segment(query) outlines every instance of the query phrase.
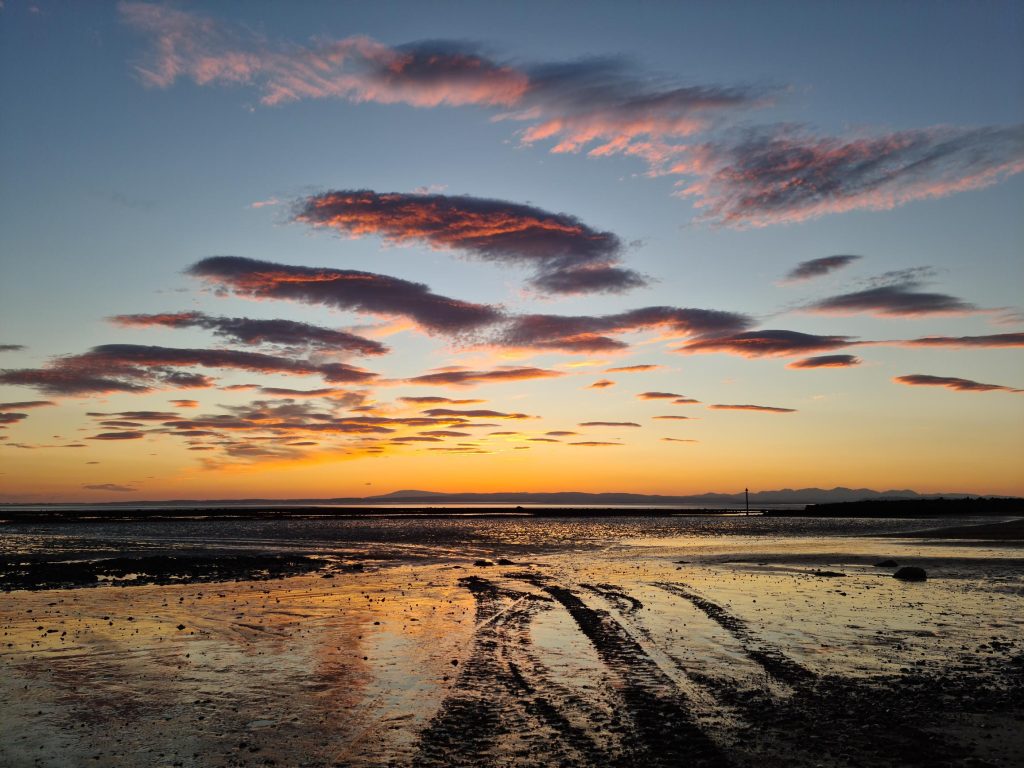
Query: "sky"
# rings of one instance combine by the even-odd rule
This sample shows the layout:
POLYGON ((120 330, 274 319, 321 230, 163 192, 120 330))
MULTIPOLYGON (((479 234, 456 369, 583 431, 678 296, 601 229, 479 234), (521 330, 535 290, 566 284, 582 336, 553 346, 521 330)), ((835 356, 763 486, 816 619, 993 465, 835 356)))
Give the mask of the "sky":
POLYGON ((1024 205, 1024 3, 939 3, 259 2, 93 3, 3 0, 0 20, 0 502, 341 497, 396 491, 614 491, 665 494, 833 486, 1024 495, 1024 205))

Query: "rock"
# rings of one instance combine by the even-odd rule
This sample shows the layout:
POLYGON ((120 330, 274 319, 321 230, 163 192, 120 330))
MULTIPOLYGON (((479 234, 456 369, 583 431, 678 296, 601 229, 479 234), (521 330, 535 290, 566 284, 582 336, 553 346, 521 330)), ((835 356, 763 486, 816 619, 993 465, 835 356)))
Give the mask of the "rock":
POLYGON ((183 624, 179 624, 176 628, 180 631, 185 629, 187 627, 183 624))
POLYGON ((501 566, 510 566, 515 564, 514 562, 506 558, 499 558, 496 563, 501 566))
POLYGON ((886 559, 881 561, 874 564, 874 567, 883 568, 896 568, 900 565, 894 560, 890 559, 886 559))
POLYGON ((905 566, 897 570, 893 575, 894 578, 905 581, 913 581, 915 582, 927 580, 927 573, 923 568, 912 566, 905 566))
POLYGON ((484 559, 479 559, 474 561, 474 565, 480 567, 485 567, 495 565, 491 561, 484 559))

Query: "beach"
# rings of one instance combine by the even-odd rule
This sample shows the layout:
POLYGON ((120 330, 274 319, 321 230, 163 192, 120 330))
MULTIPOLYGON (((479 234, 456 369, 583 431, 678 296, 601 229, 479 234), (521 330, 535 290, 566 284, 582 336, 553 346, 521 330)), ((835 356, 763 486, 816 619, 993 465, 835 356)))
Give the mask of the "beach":
POLYGON ((205 521, 4 526, 0 535, 5 564, 61 560, 97 563, 117 557, 162 564, 157 574, 108 569, 92 587, 23 582, 1 596, 0 765, 195 766, 571 766, 779 766, 1020 765, 1024 756, 1024 553, 1018 520, 795 520, 736 516, 657 519, 495 518, 333 521, 205 521), (926 582, 905 582, 892 576, 903 565, 925 568, 926 582), (236 564, 219 575, 203 565, 221 560, 236 564))

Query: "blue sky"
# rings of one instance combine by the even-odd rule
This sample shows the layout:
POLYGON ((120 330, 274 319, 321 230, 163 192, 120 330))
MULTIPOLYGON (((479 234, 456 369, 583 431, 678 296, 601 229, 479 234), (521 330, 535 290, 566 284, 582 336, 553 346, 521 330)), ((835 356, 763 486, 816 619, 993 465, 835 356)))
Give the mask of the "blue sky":
MULTIPOLYGON (((525 398, 539 418, 529 435, 558 429, 557 415, 643 424, 629 439, 601 434, 617 453, 601 481, 614 490, 729 490, 730 458, 767 448, 794 460, 765 464, 763 484, 860 485, 899 482, 899 472, 872 452, 931 456, 908 463, 903 484, 942 490, 950 477, 968 491, 1024 492, 1019 466, 1024 420, 1024 367, 1017 342, 934 347, 858 346, 815 352, 856 355, 860 364, 834 370, 787 370, 798 355, 677 354, 686 334, 667 340, 654 327, 624 331, 614 355, 512 350, 493 333, 477 343, 387 325, 391 320, 307 302, 229 298, 183 272, 201 259, 225 254, 294 266, 366 271, 426 284, 437 295, 498 307, 511 319, 533 313, 595 317, 655 306, 702 308, 744 315, 743 332, 772 329, 885 341, 1020 333, 1024 175, 1022 9, 1021 3, 690 4, 542 3, 202 3, 150 4, 7 2, 0 13, 0 251, 3 255, 2 343, 25 347, 2 353, 6 371, 45 370, 102 343, 244 349, 199 327, 114 327, 111 315, 172 312, 294 321, 367 333, 388 343, 391 353, 369 361, 334 356, 373 370, 383 383, 363 388, 362 413, 395 414, 403 381, 443 366, 530 366, 563 374, 557 378, 482 385, 478 394, 503 411, 525 398), (330 190, 367 190, 441 200, 493 200, 571 217, 591 232, 613 233, 620 245, 609 265, 647 279, 632 290, 546 292, 531 288, 533 253, 490 260, 438 233, 433 239, 396 234, 398 224, 376 221, 358 238, 348 224, 311 227, 295 219, 296 206, 330 190), (372 39, 376 56, 415 55, 430 83, 464 96, 465 72, 435 74, 430 66, 483 66, 527 90, 496 104, 491 81, 467 103, 423 104, 426 79, 382 83, 357 60, 358 95, 303 95, 268 105, 267 89, 294 75, 296 62, 359 36, 372 39), (758 403, 794 409, 784 417, 703 412, 686 459, 693 471, 674 486, 663 475, 678 457, 633 390, 698 393, 702 403, 758 403), (810 304, 882 285, 959 300, 968 310, 886 313, 872 306, 842 315, 808 311, 810 304), (693 129, 615 134, 608 120, 659 118, 639 95, 671 92, 693 129), (568 152, 553 152, 560 135, 530 140, 530 127, 581 116, 571 102, 604 132, 568 152), (814 156, 804 178, 823 189, 811 199, 781 191, 776 173, 782 147, 814 156), (796 264, 836 254, 861 256, 840 269, 794 285, 781 282, 796 264), (594 392, 588 371, 649 361, 663 368, 594 392), (907 387, 892 380, 907 375, 939 376, 1004 387, 983 392, 941 383, 907 387), (580 89, 605 77, 624 102, 585 101, 580 89), (675 89, 692 89, 742 105, 681 106, 675 89), (244 75, 197 76, 211 60, 219 67, 246 60, 244 75), (888 177, 867 179, 854 156, 882 161, 888 177), (577 89, 546 77, 555 65, 575 67, 577 89), (164 40, 178 69, 158 83, 151 74, 169 65, 164 40), (667 165, 649 159, 656 143, 671 147, 667 165), (670 164, 707 162, 698 172, 668 172, 670 164), (772 207, 753 202, 756 191, 779 196, 772 207), (872 201, 889 194, 896 202, 874 211, 872 201), (621 148, 591 156, 618 136, 621 148), (708 186, 686 197, 677 193, 694 183, 708 186)), ((89 411, 161 410, 169 399, 194 398, 204 413, 253 401, 252 393, 220 389, 253 376, 223 368, 209 388, 173 391, 161 385, 141 394, 48 390, 17 375, 0 382, 0 402, 53 401, 7 427, 0 443, 10 498, 106 498, 87 485, 121 484, 143 499, 190 488, 206 495, 236 495, 248 470, 263 473, 270 494, 306 495, 301 489, 352 491, 363 474, 437 477, 437 490, 457 490, 470 471, 506 489, 598 487, 585 470, 597 458, 552 458, 547 445, 477 446, 480 456, 424 454, 407 445, 366 457, 349 438, 261 458, 224 435, 188 447, 171 433, 144 430, 149 464, 126 456, 133 439, 88 443, 95 431, 89 411), (56 433, 90 447, 64 453, 47 448, 56 433)), ((90 374, 111 373, 110 363, 86 358, 90 374)), ((326 412, 343 419, 345 406, 325 399, 326 412)))

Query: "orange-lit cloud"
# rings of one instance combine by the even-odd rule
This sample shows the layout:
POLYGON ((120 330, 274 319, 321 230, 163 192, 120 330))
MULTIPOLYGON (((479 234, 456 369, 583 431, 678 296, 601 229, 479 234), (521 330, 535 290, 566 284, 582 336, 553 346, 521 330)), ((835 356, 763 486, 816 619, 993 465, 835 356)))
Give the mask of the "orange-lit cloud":
POLYGON ((619 372, 626 373, 643 372, 661 369, 663 366, 652 364, 638 364, 628 366, 614 367, 606 369, 606 373, 612 373, 619 372))
POLYGON ((848 367, 860 365, 862 361, 857 356, 846 354, 839 354, 837 355, 828 355, 811 357, 792 362, 787 365, 787 368, 797 369, 835 368, 848 367))
POLYGON ((660 415, 651 417, 652 419, 665 420, 690 420, 694 418, 689 416, 679 415, 660 415))
POLYGON ((640 427, 640 424, 633 422, 623 422, 601 421, 590 421, 588 422, 583 422, 578 425, 581 427, 640 427))
POLYGON ((567 444, 573 446, 593 447, 616 446, 622 446, 622 443, 601 441, 582 441, 578 442, 572 442, 567 444))
MULTIPOLYGON (((616 314, 599 316, 521 315, 513 318, 493 341, 495 345, 516 348, 527 348, 578 353, 624 349, 628 347, 626 343, 610 336, 638 331, 658 329, 670 334, 692 337, 716 336, 741 331, 753 322, 747 315, 727 311, 656 306, 636 309, 616 314)), ((641 370, 639 366, 629 366, 622 370, 636 371, 641 370)))
POLYGON ((796 412, 796 409, 768 406, 744 404, 713 404, 706 406, 711 410, 733 410, 750 411, 772 413, 791 413, 796 412))
POLYGON ((668 437, 662 437, 661 440, 665 442, 686 443, 698 443, 699 441, 695 439, 684 439, 668 437))
POLYGON ((614 381, 606 379, 603 379, 596 381, 586 387, 586 388, 591 389, 600 389, 610 387, 615 385, 614 381))
POLYGON ((963 378, 927 375, 921 374, 913 374, 894 377, 893 382, 911 386, 939 386, 959 391, 978 392, 1001 391, 1016 393, 1024 393, 1024 390, 1002 385, 987 384, 963 378))
POLYGON ((176 407, 181 408, 194 408, 198 407, 199 403, 195 400, 183 399, 177 399, 173 400, 168 401, 176 407))
POLYGON ((421 242, 438 249, 451 250, 479 260, 532 267, 535 272, 531 285, 545 292, 567 294, 601 292, 619 292, 646 284, 637 273, 617 267, 623 245, 614 233, 594 230, 569 214, 549 212, 529 205, 484 198, 435 194, 381 193, 370 190, 344 190, 321 193, 304 199, 297 206, 294 220, 353 236, 378 235, 393 243, 421 242))

